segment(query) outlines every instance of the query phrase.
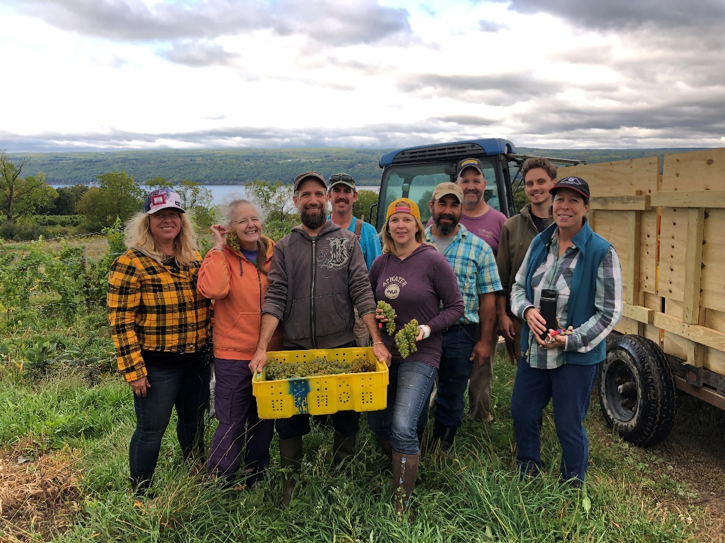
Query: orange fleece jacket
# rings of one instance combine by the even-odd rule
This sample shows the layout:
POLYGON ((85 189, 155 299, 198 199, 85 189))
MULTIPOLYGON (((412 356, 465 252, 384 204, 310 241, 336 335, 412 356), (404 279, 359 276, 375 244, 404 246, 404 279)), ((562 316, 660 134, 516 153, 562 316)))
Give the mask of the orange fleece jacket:
MULTIPOLYGON (((223 251, 211 250, 207 253, 199 271, 197 287, 200 293, 207 298, 215 300, 213 337, 214 353, 215 358, 238 360, 251 360, 256 349, 261 323, 261 311, 268 284, 267 275, 273 254, 274 242, 267 238, 267 249, 266 258, 259 269, 241 254, 226 246, 223 251)), ((272 337, 268 350, 280 350, 282 343, 282 330, 280 324, 272 337)))

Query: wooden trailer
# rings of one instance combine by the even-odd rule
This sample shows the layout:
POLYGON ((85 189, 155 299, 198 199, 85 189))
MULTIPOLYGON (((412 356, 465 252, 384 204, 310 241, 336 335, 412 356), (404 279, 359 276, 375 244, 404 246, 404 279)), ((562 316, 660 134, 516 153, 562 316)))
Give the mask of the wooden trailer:
POLYGON ((589 219, 593 229, 613 244, 621 261, 625 304, 622 319, 608 341, 607 358, 601 368, 598 390, 604 416, 626 440, 642 446, 655 445, 667 437, 673 425, 676 407, 676 388, 725 410, 725 148, 623 161, 559 168, 559 178, 577 174, 589 183, 592 195, 589 219))

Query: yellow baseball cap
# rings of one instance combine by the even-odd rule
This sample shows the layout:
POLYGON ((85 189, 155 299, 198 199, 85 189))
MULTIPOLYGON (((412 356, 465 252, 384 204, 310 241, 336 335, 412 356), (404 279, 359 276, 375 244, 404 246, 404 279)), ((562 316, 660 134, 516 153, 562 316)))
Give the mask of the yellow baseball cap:
POLYGON ((419 220, 421 219, 419 208, 417 204, 408 198, 401 198, 394 201, 388 206, 386 214, 386 222, 392 214, 399 212, 403 212, 410 213, 419 220))

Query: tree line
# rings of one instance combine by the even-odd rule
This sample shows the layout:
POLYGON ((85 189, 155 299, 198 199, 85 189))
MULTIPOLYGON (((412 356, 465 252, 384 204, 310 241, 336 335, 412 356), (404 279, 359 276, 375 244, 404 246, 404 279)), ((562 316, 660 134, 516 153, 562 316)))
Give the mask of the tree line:
MULTIPOLYGON (((243 184, 256 180, 291 182, 302 171, 316 170, 326 175, 343 172, 353 175, 359 184, 377 185, 380 180, 379 158, 387 149, 365 149, 326 148, 322 149, 260 149, 139 151, 105 152, 10 154, 8 158, 16 164, 25 163, 24 171, 27 176, 39 176, 42 171, 49 184, 93 184, 99 175, 114 171, 123 171, 140 181, 160 177, 175 183, 185 180, 206 184, 243 184)), ((517 148, 520 154, 576 159, 592 163, 622 160, 694 150, 690 149, 638 149, 634 150, 592 149, 579 150, 522 148, 517 148)))

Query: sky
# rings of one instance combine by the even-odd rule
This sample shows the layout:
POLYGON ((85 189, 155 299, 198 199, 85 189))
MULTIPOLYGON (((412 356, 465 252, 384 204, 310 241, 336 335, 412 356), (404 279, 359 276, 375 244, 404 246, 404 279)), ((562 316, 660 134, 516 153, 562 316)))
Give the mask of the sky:
POLYGON ((725 0, 636 0, 415 0, 4 0, 0 5, 0 57, 2 61, 0 148, 12 152, 172 149, 317 147, 391 148, 485 137, 506 137, 518 146, 556 149, 611 148, 725 147, 725 0))

